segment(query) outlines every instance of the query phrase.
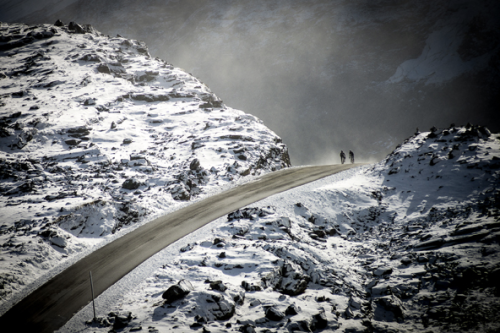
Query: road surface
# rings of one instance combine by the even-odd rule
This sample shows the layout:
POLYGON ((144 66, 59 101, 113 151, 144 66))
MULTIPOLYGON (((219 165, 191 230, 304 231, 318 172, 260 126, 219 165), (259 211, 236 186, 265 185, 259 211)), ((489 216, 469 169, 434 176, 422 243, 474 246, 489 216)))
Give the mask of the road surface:
POLYGON ((210 222, 233 211, 269 196, 363 164, 352 164, 319 166, 285 169, 265 175, 254 181, 210 197, 152 221, 97 250, 68 268, 33 292, 0 317, 0 328, 18 332, 51 332, 63 326, 69 319, 89 302, 91 298, 89 283, 89 271, 93 272, 94 292, 96 297, 148 258, 177 240, 210 222))

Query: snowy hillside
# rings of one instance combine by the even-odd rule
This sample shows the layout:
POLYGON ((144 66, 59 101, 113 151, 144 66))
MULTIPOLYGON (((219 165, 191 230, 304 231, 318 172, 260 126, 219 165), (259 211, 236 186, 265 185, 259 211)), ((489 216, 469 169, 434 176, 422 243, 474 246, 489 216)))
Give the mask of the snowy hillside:
POLYGON ((120 37, 108 38, 91 27, 58 22, 54 25, 29 26, 21 24, 0 24, 0 31, 0 252, 0 305, 50 268, 118 235, 114 234, 193 200, 207 196, 242 179, 290 166, 287 149, 279 137, 254 116, 226 106, 207 86, 191 75, 157 58, 152 59, 144 43, 120 37))
POLYGON ((139 330, 151 332, 286 332, 298 331, 379 332, 492 332, 500 330, 500 295, 497 282, 500 277, 500 136, 480 126, 450 128, 415 134, 380 163, 350 170, 268 198, 217 220, 203 230, 190 235, 177 243, 177 255, 167 248, 156 257, 154 273, 143 275, 141 284, 131 286, 127 293, 122 287, 98 300, 99 323, 83 322, 91 318, 90 311, 73 319, 62 331, 70 331, 87 327, 86 332, 108 332, 112 326, 125 332, 139 330), (113 305, 103 309, 104 298, 114 298, 113 305))

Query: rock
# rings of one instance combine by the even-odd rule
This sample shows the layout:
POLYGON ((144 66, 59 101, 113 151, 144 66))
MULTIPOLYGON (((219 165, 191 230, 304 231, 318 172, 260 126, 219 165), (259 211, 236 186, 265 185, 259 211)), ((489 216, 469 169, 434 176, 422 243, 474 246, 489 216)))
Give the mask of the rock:
POLYGON ((100 63, 98 67, 97 66, 97 71, 101 73, 107 74, 111 74, 111 71, 109 67, 106 63, 100 63))
POLYGON ((141 182, 134 178, 129 178, 123 182, 122 187, 123 188, 130 190, 134 190, 139 188, 142 184, 141 182))
POLYGON ((123 138, 123 144, 129 144, 133 142, 133 140, 129 138, 125 138, 124 140, 123 138))
POLYGON ((200 169, 200 161, 197 159, 195 159, 191 161, 190 166, 190 170, 195 170, 195 171, 200 169))
POLYGON ((393 269, 391 267, 387 267, 383 266, 374 270, 373 274, 376 276, 388 275, 392 273, 393 269))
POLYGON ((359 310, 361 308, 362 302, 358 297, 351 296, 349 300, 349 306, 357 310, 359 310))
POLYGON ((350 307, 347 307, 345 311, 344 312, 344 318, 349 319, 353 318, 354 316, 354 314, 350 307))
POLYGON ((218 280, 210 283, 210 288, 214 290, 217 290, 223 292, 228 289, 227 288, 222 282, 223 281, 218 280))
POLYGON ((283 279, 282 277, 281 283, 278 289, 280 289, 281 293, 291 296, 296 296, 303 293, 307 288, 309 280, 308 276, 303 274, 299 266, 292 262, 287 262, 283 265, 282 272, 283 279))
POLYGON ((166 302, 170 304, 171 303, 175 301, 183 298, 187 295, 194 289, 191 283, 185 280, 180 280, 177 284, 170 287, 162 294, 162 298, 166 300, 166 302))
POLYGON ((265 317, 273 321, 278 321, 282 320, 285 316, 286 315, 274 307, 270 307, 266 309, 265 313, 265 317))
POLYGON ((98 316, 95 320, 90 320, 88 324, 97 323, 98 326, 101 327, 107 327, 111 326, 111 324, 107 317, 98 316))
POLYGON ((67 240, 64 238, 60 236, 57 236, 49 238, 49 240, 52 244, 62 248, 65 248, 67 245, 67 240))
POLYGON ((245 324, 239 328, 239 331, 243 333, 256 333, 255 328, 255 326, 250 324, 245 324))
POLYGON ((86 126, 80 126, 72 128, 71 128, 67 130, 68 135, 71 137, 77 138, 81 138, 90 134, 91 128, 86 126))
POLYGON ((242 291, 239 292, 239 293, 233 296, 233 301, 238 305, 243 305, 244 303, 245 297, 245 293, 242 291))
POLYGON ((132 313, 130 312, 124 312, 122 313, 111 313, 109 316, 114 317, 114 321, 113 328, 116 329, 120 329, 124 328, 129 324, 132 319, 132 313))
POLYGON ((324 312, 320 312, 320 313, 313 315, 311 325, 311 329, 314 330, 321 330, 326 328, 328 324, 328 321, 324 312))
POLYGON ((388 321, 390 322, 395 321, 399 322, 403 320, 405 315, 404 311, 404 307, 400 299, 393 295, 386 296, 376 299, 377 307, 374 314, 374 319, 380 321, 388 321))
POLYGON ((246 291, 258 291, 262 290, 262 287, 258 285, 251 284, 244 280, 243 280, 241 284, 241 285, 245 290, 246 291))
POLYGON ((96 103, 94 98, 89 98, 84 101, 84 105, 87 106, 95 105, 96 103))
POLYGON ((80 34, 84 34, 86 31, 82 26, 74 22, 70 22, 68 25, 68 30, 73 31, 76 33, 80 34))
POLYGON ((172 187, 172 188, 170 192, 174 200, 186 201, 190 200, 191 196, 190 192, 189 191, 184 185, 185 184, 177 184, 172 187))
POLYGON ((72 146, 80 144, 82 141, 83 140, 75 139, 69 139, 64 142, 68 145, 72 146))
POLYGON ((292 316, 298 314, 299 312, 299 308, 294 304, 290 304, 285 311, 285 314, 288 315, 292 316))
POLYGON ((289 332, 299 331, 304 332, 312 332, 312 328, 311 326, 312 322, 312 318, 301 315, 296 319, 289 322, 286 326, 289 332))
POLYGON ((58 19, 54 24, 54 26, 60 27, 64 26, 64 23, 60 20, 58 19))
POLYGON ((256 299, 252 301, 249 304, 250 307, 255 307, 259 305, 261 305, 261 301, 258 299, 256 299))
POLYGON ((400 261, 403 265, 407 265, 411 264, 413 260, 408 257, 405 257, 400 260, 400 261))
POLYGON ((207 302, 214 304, 212 307, 208 306, 208 311, 214 316, 216 320, 228 320, 234 315, 235 311, 235 304, 221 295, 217 295, 211 294, 207 300, 207 302))

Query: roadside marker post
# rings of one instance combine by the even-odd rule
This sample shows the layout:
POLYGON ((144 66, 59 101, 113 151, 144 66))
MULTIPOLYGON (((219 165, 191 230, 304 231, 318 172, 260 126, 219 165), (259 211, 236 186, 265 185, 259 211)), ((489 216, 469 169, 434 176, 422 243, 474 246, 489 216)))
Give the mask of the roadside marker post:
POLYGON ((93 313, 94 315, 93 320, 96 321, 96 312, 95 308, 94 291, 93 287, 92 274, 90 270, 89 272, 90 280, 92 296, 93 308, 93 313))

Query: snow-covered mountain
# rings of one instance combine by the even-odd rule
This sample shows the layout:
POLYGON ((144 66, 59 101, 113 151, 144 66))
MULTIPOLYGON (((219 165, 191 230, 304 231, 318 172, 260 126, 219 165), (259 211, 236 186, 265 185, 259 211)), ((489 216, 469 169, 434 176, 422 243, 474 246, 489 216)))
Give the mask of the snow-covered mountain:
MULTIPOLYGON (((61 331, 109 332, 111 325, 116 331, 183 332, 195 330, 215 332, 287 332, 294 331, 387 332, 441 331, 446 332, 490 332, 499 330, 500 293, 496 282, 500 276, 500 204, 500 136, 483 127, 468 124, 418 133, 406 140, 381 162, 344 172, 266 199, 217 220, 160 252, 153 260, 153 269, 130 274, 141 281, 103 295, 109 303, 98 303, 99 321, 85 323, 90 317, 81 312, 61 331)), ((63 266, 146 221, 257 175, 290 166, 287 149, 279 137, 253 116, 228 107, 197 78, 161 60, 152 58, 145 44, 121 37, 109 38, 95 31, 91 26, 58 24, 50 25, 1 24, 0 31, 1 78, 0 137, 0 246, 0 311, 63 266)))
POLYGON ((52 267, 97 244, 116 236, 117 232, 164 212, 176 209, 185 202, 199 199, 237 183, 241 178, 254 176, 290 166, 287 149, 279 137, 256 117, 226 106, 207 86, 191 75, 159 59, 151 57, 145 44, 124 38, 107 38, 89 26, 57 23, 53 25, 0 24, 0 215, 0 242, 2 257, 0 261, 0 303, 4 301, 52 267))
POLYGON ((218 219, 201 231, 178 242, 176 254, 166 248, 156 260, 154 270, 143 276, 140 284, 115 290, 113 306, 99 308, 99 322, 83 324, 91 315, 76 317, 62 331, 107 332, 111 326, 132 331, 142 329, 151 332, 289 332, 297 331, 314 332, 493 332, 499 329, 500 295, 497 282, 500 275, 500 134, 491 134, 486 127, 455 127, 414 134, 379 163, 347 171, 268 198, 218 219))
POLYGON ((259 117, 282 137, 292 152, 294 165, 336 162, 339 150, 352 149, 365 160, 379 161, 416 128, 445 127, 452 122, 464 125, 468 122, 486 124, 494 131, 500 131, 498 119, 500 79, 500 3, 496 0, 422 0, 418 1, 358 0, 306 0, 284 1, 250 0, 229 1, 225 0, 190 1, 166 0, 80 0, 60 2, 66 7, 57 8, 49 3, 43 8, 26 13, 21 22, 36 23, 54 22, 58 18, 92 24, 107 35, 119 34, 147 42, 151 53, 184 68, 203 80, 228 103, 259 117), (389 149, 372 143, 390 141, 394 144, 389 149))

